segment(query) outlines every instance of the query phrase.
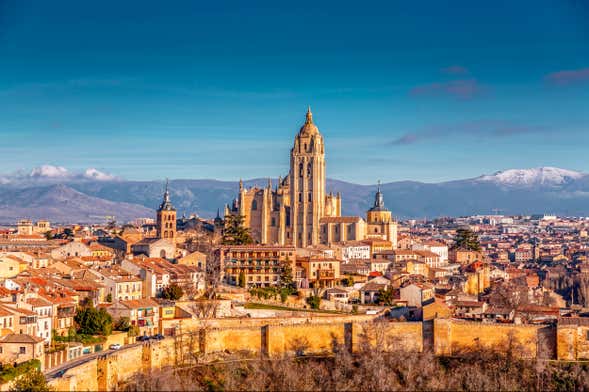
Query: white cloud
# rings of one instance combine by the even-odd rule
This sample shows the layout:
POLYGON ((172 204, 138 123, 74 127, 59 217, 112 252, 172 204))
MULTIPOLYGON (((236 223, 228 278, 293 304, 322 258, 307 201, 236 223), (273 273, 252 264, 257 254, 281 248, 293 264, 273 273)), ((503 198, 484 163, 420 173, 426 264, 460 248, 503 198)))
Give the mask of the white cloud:
POLYGON ((34 168, 30 173, 30 177, 41 178, 66 178, 71 176, 71 173, 65 168, 61 166, 46 165, 42 165, 42 166, 34 168))
POLYGON ((89 168, 87 169, 86 169, 83 175, 84 178, 96 180, 101 181, 111 181, 116 179, 116 177, 110 174, 106 173, 105 173, 94 168, 89 168))

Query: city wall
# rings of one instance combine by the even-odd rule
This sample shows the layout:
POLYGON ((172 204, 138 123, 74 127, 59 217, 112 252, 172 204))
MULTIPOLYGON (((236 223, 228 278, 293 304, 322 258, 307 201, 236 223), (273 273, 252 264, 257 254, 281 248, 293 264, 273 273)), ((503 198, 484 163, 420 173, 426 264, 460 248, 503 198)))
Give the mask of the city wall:
POLYGON ((557 358, 563 360, 589 360, 589 321, 582 319, 573 319, 568 323, 564 323, 558 327, 556 339, 557 341, 557 358))
POLYGON ((407 349, 422 350, 422 324, 418 322, 414 323, 372 322, 361 316, 356 319, 352 317, 320 318, 316 322, 284 324, 264 324, 257 320, 250 320, 235 327, 235 320, 228 320, 229 325, 224 326, 216 320, 215 326, 186 332, 173 338, 139 345, 104 355, 68 370, 60 377, 50 380, 50 385, 57 390, 114 390, 119 383, 138 373, 146 373, 168 366, 178 366, 195 363, 198 355, 221 353, 247 353, 255 355, 277 357, 287 354, 328 354, 338 347, 345 347, 350 350, 356 350, 365 344, 381 344, 395 342, 406 345, 407 349))
POLYGON ((451 356, 458 355, 465 351, 471 351, 480 347, 505 351, 511 349, 518 355, 527 358, 542 358, 551 359, 555 357, 556 345, 556 327, 541 325, 489 324, 449 319, 434 319, 434 354, 451 356))
POLYGON ((328 354, 341 347, 356 353, 367 345, 377 345, 388 352, 401 348, 414 351, 423 351, 431 347, 436 355, 456 356, 466 351, 487 348, 506 351, 511 348, 515 354, 527 358, 574 360, 589 358, 589 325, 561 325, 557 327, 541 325, 488 324, 449 319, 436 319, 433 323, 376 321, 373 316, 316 317, 312 321, 276 319, 217 320, 200 325, 199 329, 185 329, 181 335, 132 347, 109 353, 66 371, 61 377, 51 380, 50 384, 58 390, 112 390, 121 382, 138 373, 146 373, 169 366, 186 366, 206 359, 205 354, 226 353, 230 354, 239 353, 271 358, 286 355, 301 355, 328 354))

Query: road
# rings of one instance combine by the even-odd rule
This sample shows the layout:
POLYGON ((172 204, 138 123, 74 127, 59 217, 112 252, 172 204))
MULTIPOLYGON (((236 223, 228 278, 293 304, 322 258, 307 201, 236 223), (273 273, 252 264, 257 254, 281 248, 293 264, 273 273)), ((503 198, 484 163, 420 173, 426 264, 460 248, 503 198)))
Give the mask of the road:
POLYGON ((64 363, 45 372, 45 376, 47 380, 54 378, 60 377, 68 370, 75 367, 99 357, 108 355, 134 347, 144 344, 143 342, 139 342, 127 345, 126 345, 117 350, 111 350, 111 349, 90 354, 83 355, 71 361, 64 362, 64 363))

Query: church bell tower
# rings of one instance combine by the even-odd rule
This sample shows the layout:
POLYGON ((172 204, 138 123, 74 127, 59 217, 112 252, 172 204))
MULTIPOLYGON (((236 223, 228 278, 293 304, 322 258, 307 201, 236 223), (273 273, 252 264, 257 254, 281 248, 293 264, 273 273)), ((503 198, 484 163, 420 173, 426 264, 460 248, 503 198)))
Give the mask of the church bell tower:
POLYGON ((157 237, 161 239, 168 239, 173 242, 175 241, 176 234, 177 214, 175 209, 171 202, 168 187, 168 182, 166 179, 166 185, 162 203, 160 205, 157 211, 157 219, 156 223, 157 231, 157 237))
POLYGON ((320 227, 320 218, 324 216, 325 204, 325 167, 324 144, 323 138, 313 120, 311 110, 309 106, 306 116, 306 121, 295 138, 294 145, 291 151, 290 174, 289 172, 291 210, 290 208, 291 240, 292 244, 297 247, 306 247, 312 245, 318 245, 320 241, 319 231, 320 227))

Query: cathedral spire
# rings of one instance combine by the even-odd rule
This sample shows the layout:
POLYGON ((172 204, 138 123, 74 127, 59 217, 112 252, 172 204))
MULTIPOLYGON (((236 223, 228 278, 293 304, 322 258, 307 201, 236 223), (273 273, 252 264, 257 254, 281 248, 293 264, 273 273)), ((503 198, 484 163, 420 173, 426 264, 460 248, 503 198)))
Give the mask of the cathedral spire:
POLYGON ((166 183, 162 202, 159 208, 159 211, 167 210, 170 211, 175 210, 175 209, 172 204, 170 199, 169 186, 169 181, 166 177, 166 183))
POLYGON ((375 199, 373 209, 372 207, 371 211, 385 211, 386 209, 384 203, 384 199, 383 195, 381 191, 381 182, 379 179, 377 187, 377 191, 375 195, 375 199))
POLYGON ((166 178, 166 182, 164 196, 164 202, 169 202, 169 180, 170 179, 166 178))

